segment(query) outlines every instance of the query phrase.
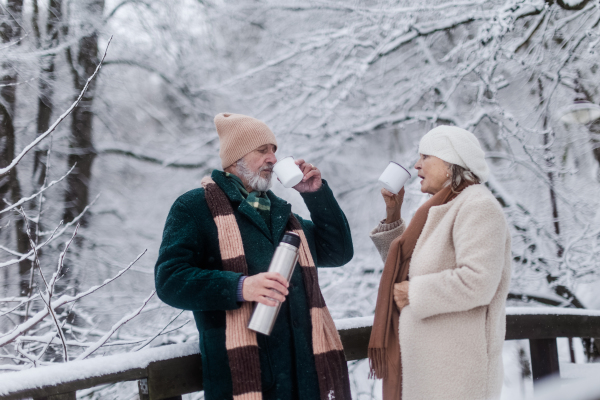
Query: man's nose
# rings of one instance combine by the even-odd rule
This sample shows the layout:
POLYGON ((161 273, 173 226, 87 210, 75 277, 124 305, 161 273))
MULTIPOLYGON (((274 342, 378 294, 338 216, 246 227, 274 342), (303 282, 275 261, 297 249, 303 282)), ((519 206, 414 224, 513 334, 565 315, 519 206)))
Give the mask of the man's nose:
POLYGON ((269 153, 265 161, 269 163, 274 164, 277 162, 277 159, 274 153, 269 153))

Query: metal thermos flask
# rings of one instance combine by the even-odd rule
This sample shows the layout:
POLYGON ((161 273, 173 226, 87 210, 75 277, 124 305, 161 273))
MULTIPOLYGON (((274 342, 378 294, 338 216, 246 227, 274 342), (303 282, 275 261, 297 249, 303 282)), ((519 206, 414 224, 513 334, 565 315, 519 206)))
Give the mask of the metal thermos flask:
MULTIPOLYGON (((268 270, 270 272, 279 272, 289 283, 299 256, 298 252, 300 244, 300 237, 296 234, 292 232, 286 232, 275 251, 268 270)), ((259 303, 256 304, 248 326, 249 329, 269 336, 274 326, 281 305, 278 301, 276 306, 269 306, 259 303)))

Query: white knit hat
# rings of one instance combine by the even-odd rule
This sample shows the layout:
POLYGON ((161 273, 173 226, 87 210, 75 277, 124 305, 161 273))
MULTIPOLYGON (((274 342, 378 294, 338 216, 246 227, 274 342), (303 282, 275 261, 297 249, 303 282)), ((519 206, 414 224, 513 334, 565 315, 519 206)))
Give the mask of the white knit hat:
POLYGON ((431 155, 439 158, 449 163, 458 165, 469 170, 479 178, 482 183, 487 182, 489 175, 489 168, 485 159, 485 154, 481 147, 477 138, 470 132, 464 129, 452 126, 442 125, 431 130, 426 134, 422 138, 419 145, 419 154, 431 155))

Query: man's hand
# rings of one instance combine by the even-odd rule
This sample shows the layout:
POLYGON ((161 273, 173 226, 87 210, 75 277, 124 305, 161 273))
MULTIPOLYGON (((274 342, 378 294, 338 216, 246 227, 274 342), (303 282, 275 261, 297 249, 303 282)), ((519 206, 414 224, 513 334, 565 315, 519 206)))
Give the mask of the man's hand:
POLYGON ((292 188, 296 189, 300 193, 310 192, 314 192, 320 189, 322 185, 321 173, 318 168, 309 163, 306 163, 303 159, 299 159, 295 161, 295 162, 300 168, 304 175, 303 180, 292 188))
POLYGON ((409 281, 402 281, 404 282, 394 284, 394 288, 393 292, 394 294, 394 298, 396 305, 400 311, 409 304, 408 292, 409 286, 409 281))
POLYGON ((287 288, 289 285, 288 283, 281 274, 274 272, 264 272, 246 278, 243 283, 242 290, 242 294, 245 301, 252 301, 261 303, 270 306, 277 306, 277 301, 281 303, 285 301, 285 297, 289 293, 287 288))
POLYGON ((381 193, 386 205, 386 225, 398 221, 401 217, 400 212, 404 197, 405 193, 404 187, 397 195, 391 192, 384 188, 382 188, 381 193))

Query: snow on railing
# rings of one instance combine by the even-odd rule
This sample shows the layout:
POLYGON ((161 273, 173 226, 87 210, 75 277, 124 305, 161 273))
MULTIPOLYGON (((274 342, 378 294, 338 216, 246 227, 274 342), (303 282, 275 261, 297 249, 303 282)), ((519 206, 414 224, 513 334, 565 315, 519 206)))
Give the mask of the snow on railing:
POLYGON ((374 316, 369 316, 365 317, 361 317, 342 319, 334 320, 335 325, 338 330, 347 330, 351 329, 367 327, 372 327, 373 323, 374 316))
POLYGON ((69 382, 116 374, 133 369, 143 369, 153 362, 182 357, 199 353, 198 340, 178 344, 169 345, 146 349, 131 353, 126 353, 71 362, 14 372, 0 374, 0 397, 24 390, 51 386, 69 382))
MULTIPOLYGON (((180 390, 179 394, 189 393, 194 382, 197 391, 202 389, 197 369, 188 371, 188 376, 183 376, 182 369, 201 368, 198 341, 194 340, 181 344, 169 345, 127 353, 89 359, 0 374, 0 397, 4 398, 39 397, 43 395, 72 392, 104 383, 146 379, 149 386, 152 375, 151 369, 159 374, 177 373, 180 381, 172 384, 180 390)), ((535 380, 559 372, 558 356, 556 348, 556 337, 591 337, 590 334, 600 331, 600 310, 589 310, 541 307, 507 307, 507 339, 529 339, 532 352, 532 368, 535 380), (549 368, 550 363, 556 367, 549 368)), ((347 360, 365 359, 373 320, 373 316, 339 319, 334 321, 342 339, 347 360)), ((582 376, 579 370, 584 367, 565 365, 560 372, 565 377, 582 376)), ((149 399, 161 398, 151 393, 149 399)), ((163 389, 157 386, 158 391, 163 389)))
POLYGON ((581 309, 573 308, 540 307, 506 307, 506 315, 572 315, 595 316, 600 316, 600 310, 581 309))

